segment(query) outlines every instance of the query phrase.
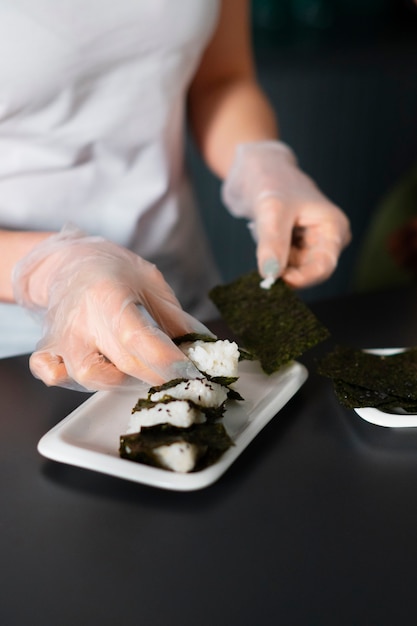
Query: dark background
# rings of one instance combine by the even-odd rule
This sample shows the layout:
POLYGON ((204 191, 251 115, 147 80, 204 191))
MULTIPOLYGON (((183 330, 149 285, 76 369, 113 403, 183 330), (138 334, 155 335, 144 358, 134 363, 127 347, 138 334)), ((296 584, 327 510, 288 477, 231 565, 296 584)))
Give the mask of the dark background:
MULTIPOLYGON (((352 276, 359 251, 371 217, 381 199, 417 162, 417 6, 410 0, 253 0, 253 35, 259 78, 278 114, 282 139, 294 149, 302 167, 331 199, 344 209, 351 221, 354 239, 342 256, 337 271, 326 283, 301 293, 306 300, 316 300, 352 291, 352 276)), ((223 279, 228 281, 255 267, 254 246, 244 220, 237 220, 229 216, 221 204, 219 196, 219 181, 206 170, 190 141, 189 161, 202 214, 223 279)))

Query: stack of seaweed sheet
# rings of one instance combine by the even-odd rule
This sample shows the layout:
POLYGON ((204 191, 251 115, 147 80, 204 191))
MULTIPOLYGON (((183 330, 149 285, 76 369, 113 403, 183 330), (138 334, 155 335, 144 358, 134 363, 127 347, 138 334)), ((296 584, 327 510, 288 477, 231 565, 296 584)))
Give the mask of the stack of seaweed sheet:
POLYGON ((412 348, 390 355, 380 355, 344 346, 336 346, 334 350, 325 355, 318 365, 318 373, 332 379, 335 392, 338 399, 342 405, 349 408, 374 407, 386 412, 396 412, 400 409, 412 413, 417 413, 417 348, 412 348))
POLYGON ((132 410, 132 416, 126 434, 120 437, 120 457, 177 472, 187 472, 199 470, 213 463, 233 444, 221 420, 224 414, 228 399, 242 399, 232 386, 237 379, 239 351, 236 343, 225 340, 216 340, 210 337, 187 336, 176 340, 178 345, 202 373, 201 378, 191 379, 176 379, 157 387, 150 387, 146 398, 140 398, 132 410))

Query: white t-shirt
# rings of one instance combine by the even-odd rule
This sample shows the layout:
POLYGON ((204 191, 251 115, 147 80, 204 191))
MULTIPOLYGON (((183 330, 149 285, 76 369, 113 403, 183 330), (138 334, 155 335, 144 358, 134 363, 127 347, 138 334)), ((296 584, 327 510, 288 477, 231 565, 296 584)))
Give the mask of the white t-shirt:
MULTIPOLYGON (((202 319, 211 312, 206 293, 218 277, 199 222, 183 163, 186 91, 216 24, 219 8, 219 0, 0 0, 0 227, 11 229, 59 230, 69 221, 91 234, 99 234, 133 250, 158 266, 186 309, 202 319)), ((14 307, 4 305, 5 316, 14 307)))

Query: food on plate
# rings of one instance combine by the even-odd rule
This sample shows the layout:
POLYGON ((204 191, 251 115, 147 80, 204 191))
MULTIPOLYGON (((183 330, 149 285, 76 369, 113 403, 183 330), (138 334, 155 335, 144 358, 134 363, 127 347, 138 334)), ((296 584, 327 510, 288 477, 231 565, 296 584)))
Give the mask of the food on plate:
POLYGON ((336 395, 342 405, 348 408, 374 407, 386 412, 394 412, 401 409, 411 413, 417 413, 417 348, 411 348, 404 351, 388 355, 382 355, 344 346, 336 346, 333 350, 325 355, 321 360, 318 366, 318 373, 332 379, 336 395))
POLYGON ((120 439, 120 454, 122 458, 178 472, 188 472, 201 470, 218 460, 225 451, 234 444, 222 424, 217 422, 207 422, 200 424, 196 424, 188 428, 177 428, 168 424, 164 424, 142 429, 140 433, 123 435, 120 439))
POLYGON ((229 284, 216 286, 209 295, 232 332, 235 334, 241 344, 254 358, 259 359, 261 365, 266 374, 271 374, 329 336, 329 330, 325 328, 308 307, 284 281, 279 279, 267 289, 261 286, 261 276, 254 270, 229 284))
POLYGON ((239 349, 236 343, 228 340, 219 340, 215 341, 202 338, 192 339, 192 336, 185 336, 183 341, 179 343, 179 347, 184 353, 205 376, 212 378, 233 378, 238 376, 238 364, 240 357, 239 349))
POLYGON ((166 423, 181 428, 186 428, 195 423, 201 423, 206 421, 206 416, 199 406, 188 400, 181 400, 168 397, 158 401, 153 401, 147 398, 140 398, 132 411, 132 415, 126 433, 137 433, 141 431, 142 427, 148 427, 166 423))
POLYGON ((150 388, 148 394, 149 399, 155 402, 162 401, 166 398, 174 398, 180 400, 188 399, 200 407, 208 412, 213 411, 218 412, 219 410, 223 413, 224 404, 228 397, 228 391, 227 387, 203 377, 194 379, 176 379, 160 386, 150 388))
POLYGON ((146 398, 139 398, 132 410, 132 415, 125 434, 120 437, 120 457, 177 472, 197 471, 216 461, 233 443, 220 420, 224 416, 227 400, 242 400, 241 395, 232 387, 238 378, 239 350, 235 342, 201 337, 196 338, 189 335, 176 341, 180 347, 202 373, 201 378, 191 379, 175 379, 162 385, 149 388, 146 398))

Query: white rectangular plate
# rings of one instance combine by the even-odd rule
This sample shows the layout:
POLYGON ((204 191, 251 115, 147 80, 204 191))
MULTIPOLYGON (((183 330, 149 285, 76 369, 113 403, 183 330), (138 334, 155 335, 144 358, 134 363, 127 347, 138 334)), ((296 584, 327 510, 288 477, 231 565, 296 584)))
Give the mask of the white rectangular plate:
POLYGON ((293 362, 269 377, 264 373, 257 362, 244 361, 239 364, 239 379, 235 386, 245 401, 233 401, 228 403, 223 422, 234 444, 215 464, 198 472, 186 473, 176 473, 120 458, 118 450, 121 435, 125 434, 132 408, 140 395, 146 395, 147 387, 138 387, 124 391, 109 391, 96 393, 42 437, 38 445, 39 453, 50 459, 156 487, 181 491, 189 491, 203 488, 213 483, 221 476, 261 430, 281 409, 303 384, 308 375, 306 368, 298 362, 293 362))

